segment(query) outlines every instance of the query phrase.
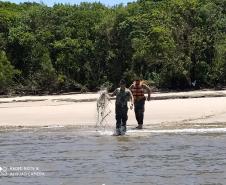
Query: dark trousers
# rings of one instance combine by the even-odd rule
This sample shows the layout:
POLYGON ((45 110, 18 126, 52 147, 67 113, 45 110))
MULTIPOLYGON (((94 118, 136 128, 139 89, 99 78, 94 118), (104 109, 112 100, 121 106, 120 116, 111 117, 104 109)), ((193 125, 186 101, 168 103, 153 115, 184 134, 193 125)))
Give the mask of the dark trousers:
POLYGON ((124 126, 126 130, 126 123, 128 118, 127 112, 128 114, 128 108, 126 104, 126 106, 118 105, 116 104, 115 110, 116 114, 116 129, 118 129, 122 126, 124 126))
POLYGON ((140 101, 135 101, 134 104, 134 108, 136 119, 138 123, 138 125, 143 125, 144 112, 145 100, 138 100, 140 101))

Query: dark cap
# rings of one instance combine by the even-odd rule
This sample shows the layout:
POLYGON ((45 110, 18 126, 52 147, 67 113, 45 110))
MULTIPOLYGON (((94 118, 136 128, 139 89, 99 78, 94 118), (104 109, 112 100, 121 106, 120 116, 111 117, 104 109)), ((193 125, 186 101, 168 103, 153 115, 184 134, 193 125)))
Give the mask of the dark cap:
POLYGON ((126 83, 127 82, 123 79, 120 80, 120 85, 125 85, 126 83))

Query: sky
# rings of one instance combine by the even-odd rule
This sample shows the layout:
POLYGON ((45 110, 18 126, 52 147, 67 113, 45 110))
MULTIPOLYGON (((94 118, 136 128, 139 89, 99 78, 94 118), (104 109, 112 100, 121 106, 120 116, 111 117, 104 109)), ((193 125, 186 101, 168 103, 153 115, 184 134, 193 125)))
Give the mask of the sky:
POLYGON ((52 6, 56 3, 57 5, 57 3, 61 3, 65 4, 65 3, 69 4, 68 3, 73 5, 74 4, 80 4, 82 2, 99 2, 108 6, 113 6, 121 3, 125 5, 129 2, 133 2, 137 0, 2 0, 5 1, 16 3, 19 4, 19 3, 28 2, 35 2, 39 3, 42 2, 48 6, 52 6))

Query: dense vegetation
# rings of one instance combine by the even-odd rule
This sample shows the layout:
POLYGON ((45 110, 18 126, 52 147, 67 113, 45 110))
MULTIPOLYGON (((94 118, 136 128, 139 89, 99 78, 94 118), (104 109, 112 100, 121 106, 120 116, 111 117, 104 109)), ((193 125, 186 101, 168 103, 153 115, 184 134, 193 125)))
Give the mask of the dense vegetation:
POLYGON ((126 6, 119 5, 114 7, 107 7, 99 3, 83 3, 74 6, 59 4, 49 7, 43 4, 31 3, 16 4, 4 2, 0 2, 0 93, 47 93, 67 91, 96 90, 102 85, 115 87, 121 78, 125 78, 130 84, 136 75, 141 76, 150 83, 158 88, 177 89, 188 89, 194 86, 198 88, 222 86, 226 85, 226 0, 139 0, 126 6))

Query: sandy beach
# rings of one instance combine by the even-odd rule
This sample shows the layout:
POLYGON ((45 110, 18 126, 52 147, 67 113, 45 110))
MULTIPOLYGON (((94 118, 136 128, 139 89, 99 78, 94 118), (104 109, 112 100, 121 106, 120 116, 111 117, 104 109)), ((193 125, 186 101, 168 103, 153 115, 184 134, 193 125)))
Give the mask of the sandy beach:
MULTIPOLYGON (((42 96, 30 96, 7 98, 0 98, 0 124, 2 127, 9 126, 27 126, 31 127, 36 126, 96 126, 96 102, 95 102, 99 95, 98 93, 90 93, 88 94, 76 94, 64 95, 42 96)), ((201 128, 212 127, 210 128, 226 127, 226 91, 195 91, 191 92, 169 93, 156 93, 152 94, 152 101, 146 101, 144 124, 145 128, 155 128, 159 129, 178 128, 201 128)), ((111 100, 110 106, 111 112, 110 116, 107 119, 107 125, 114 127, 115 122, 114 113, 114 100, 111 100)), ((136 127, 136 122, 133 110, 129 110, 128 115, 129 116, 128 123, 128 127, 136 127)))

